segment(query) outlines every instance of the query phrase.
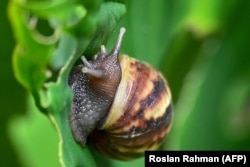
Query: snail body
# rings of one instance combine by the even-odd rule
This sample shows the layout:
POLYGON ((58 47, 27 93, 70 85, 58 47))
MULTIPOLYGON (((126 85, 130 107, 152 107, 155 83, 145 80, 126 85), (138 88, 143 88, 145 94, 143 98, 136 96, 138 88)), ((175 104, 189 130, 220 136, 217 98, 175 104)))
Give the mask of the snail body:
POLYGON ((75 67, 70 73, 69 84, 74 94, 73 102, 69 116, 71 130, 75 140, 83 146, 85 146, 87 138, 98 151, 116 159, 127 160, 142 156, 145 150, 153 150, 158 148, 170 130, 172 118, 172 103, 170 90, 164 77, 156 70, 149 65, 139 61, 126 55, 119 56, 119 52, 123 35, 126 29, 121 28, 117 43, 109 55, 104 46, 101 46, 101 51, 95 55, 93 61, 88 61, 82 56, 83 64, 75 67))

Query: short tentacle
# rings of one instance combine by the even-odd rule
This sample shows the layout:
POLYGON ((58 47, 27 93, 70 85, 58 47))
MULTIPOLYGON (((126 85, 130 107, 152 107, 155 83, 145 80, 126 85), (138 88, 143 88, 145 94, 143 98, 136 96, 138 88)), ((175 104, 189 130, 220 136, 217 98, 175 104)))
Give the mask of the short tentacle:
POLYGON ((91 63, 87 61, 88 60, 84 57, 86 56, 81 56, 81 59, 84 64, 85 67, 91 68, 92 67, 91 63))
POLYGON ((100 70, 90 69, 86 67, 83 67, 82 70, 83 73, 91 75, 97 78, 101 78, 105 76, 104 75, 103 71, 100 70))

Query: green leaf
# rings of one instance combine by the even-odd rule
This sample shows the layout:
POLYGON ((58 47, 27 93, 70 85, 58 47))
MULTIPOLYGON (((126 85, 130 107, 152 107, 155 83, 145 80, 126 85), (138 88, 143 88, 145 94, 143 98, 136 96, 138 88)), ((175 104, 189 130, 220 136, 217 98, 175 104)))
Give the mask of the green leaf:
MULTIPOLYGON (((51 118, 52 122, 56 125, 59 135, 60 133, 61 142, 63 143, 60 148, 61 148, 61 152, 62 156, 61 163, 67 166, 95 166, 95 162, 90 153, 88 149, 84 149, 77 144, 73 138, 69 127, 68 120, 68 112, 69 112, 72 99, 72 93, 68 86, 67 82, 68 75, 71 68, 75 61, 80 55, 80 50, 84 50, 82 48, 75 52, 71 51, 70 53, 74 53, 70 56, 70 60, 68 64, 64 64, 56 84, 53 83, 48 85, 49 98, 51 99, 51 105, 49 108, 51 114, 51 118), (64 102, 62 105, 62 101, 64 102)), ((98 26, 97 27, 97 33, 98 29, 102 29, 102 21, 111 17, 110 13, 106 13, 101 14, 106 17, 97 19, 98 26)), ((119 20, 114 20, 111 25, 107 24, 105 25, 110 27, 105 29, 109 32, 104 32, 104 34, 109 34, 110 29, 114 28, 116 24, 114 23, 119 20)), ((121 5, 117 5, 116 9, 116 3, 110 11, 116 10, 118 12, 121 5)), ((95 42, 95 40, 102 41, 108 37, 106 35, 104 39, 101 37, 92 39, 94 40, 91 41, 95 42)), ((58 47, 58 53, 64 53, 64 47, 58 47)), ((82 42, 80 38, 81 47, 86 46, 88 40, 82 42)), ((124 11, 122 9, 120 13, 116 12, 116 17, 121 17, 118 15, 123 15, 124 11)), ((103 8, 109 7, 110 3, 106 4, 103 4, 103 8)), ((67 48, 73 46, 74 49, 74 45, 70 44, 71 45, 67 45, 67 48)), ((104 12, 101 9, 100 12, 104 12)), ((66 41, 72 43, 74 42, 66 41)))
POLYGON ((86 14, 85 7, 69 1, 61 3, 57 2, 50 4, 42 2, 34 2, 27 4, 21 4, 13 0, 9 7, 10 18, 15 31, 18 44, 13 57, 13 64, 17 78, 32 94, 38 107, 45 112, 55 126, 59 135, 60 141, 59 150, 60 148, 60 162, 62 166, 96 166, 95 162, 89 150, 81 147, 76 143, 72 136, 68 121, 68 112, 69 114, 72 98, 72 93, 68 85, 68 77, 69 73, 77 59, 81 56, 82 52, 89 46, 88 50, 91 51, 95 48, 100 47, 99 43, 104 43, 108 39, 120 18, 125 12, 125 5, 114 2, 106 2, 101 4, 100 0, 88 5, 90 13, 86 14), (50 37, 44 37, 36 31, 37 26, 35 21, 41 18, 46 19, 52 24, 55 34, 50 37), (35 20, 24 14, 28 12, 35 16, 35 20), (53 38, 52 42, 48 39, 53 38), (29 26, 30 20, 32 24, 29 26))
POLYGON ((14 5, 10 5, 9 11, 12 22, 12 27, 16 27, 15 36, 20 43, 16 46, 13 58, 13 64, 16 77, 26 88, 32 92, 40 89, 43 83, 46 79, 46 65, 51 57, 52 49, 53 51, 54 46, 50 44, 46 44, 39 40, 34 38, 34 34, 31 28, 28 27, 28 19, 23 10, 23 9, 13 4, 14 5), (15 14, 15 12, 20 13, 19 15, 15 14))
POLYGON ((126 10, 125 6, 118 3, 112 2, 105 2, 107 3, 103 3, 97 15, 97 28, 93 39, 90 43, 88 47, 85 52, 85 55, 94 55, 100 47, 100 45, 105 44, 114 30, 122 15, 123 16, 125 14, 126 10))
POLYGON ((212 40, 213 45, 207 45, 203 49, 203 56, 193 69, 190 75, 187 79, 180 99, 176 108, 177 113, 176 118, 177 120, 173 126, 175 131, 173 139, 178 144, 174 146, 179 149, 204 150, 227 150, 234 149, 244 150, 250 148, 249 141, 250 137, 249 124, 249 107, 247 107, 249 103, 249 94, 250 90, 249 83, 249 76, 250 56, 249 47, 247 43, 249 34, 250 23, 246 16, 249 15, 250 4, 247 5, 238 1, 238 6, 232 15, 236 16, 243 19, 233 26, 228 26, 222 37, 216 40, 212 40))
POLYGON ((154 67, 158 67, 159 63, 160 63, 170 39, 174 32, 179 28, 179 24, 181 24, 184 14, 184 13, 180 11, 176 16, 177 11, 172 10, 172 7, 179 4, 174 1, 166 1, 162 0, 156 1, 145 1, 139 0, 137 1, 127 1, 127 14, 124 18, 122 23, 124 24, 127 29, 122 49, 129 55, 145 61, 150 62, 154 67))
POLYGON ((42 1, 24 1, 12 0, 9 4, 9 14, 17 43, 13 56, 13 68, 17 79, 24 87, 32 93, 37 105, 46 115, 56 127, 60 140, 60 161, 62 166, 129 166, 144 166, 143 158, 128 162, 113 160, 97 152, 90 147, 82 148, 73 139, 68 121, 68 115, 72 99, 72 93, 67 83, 69 72, 82 54, 90 58, 96 53, 100 46, 109 40, 108 48, 112 48, 117 36, 118 30, 122 25, 127 29, 121 52, 149 63, 162 72, 167 79, 171 89, 175 107, 173 127, 161 149, 242 149, 248 149, 250 139, 249 97, 250 65, 248 43, 250 24, 248 19, 250 8, 249 3, 234 0, 224 1, 205 1, 191 0, 187 1, 175 0, 170 1, 160 0, 154 2, 149 0, 126 1, 126 7, 123 0, 100 0, 76 1, 64 0, 42 1), (46 36, 41 33, 50 28, 52 32, 50 36, 46 36), (48 24, 46 28, 38 26, 40 21, 44 21, 48 24))
MULTIPOLYGON (((21 161, 21 165, 27 167, 35 167, 33 166, 40 167, 48 166, 59 167, 60 165, 58 159, 58 137, 54 127, 50 125, 52 125, 48 118, 42 115, 41 115, 39 111, 35 105, 31 96, 29 95, 26 100, 28 101, 23 103, 26 104, 26 108, 27 112, 23 115, 16 115, 8 120, 8 131, 9 135, 8 136, 10 139, 12 144, 15 148, 16 152, 18 153, 18 157, 21 161), (23 153, 25 149, 25 154, 23 153)), ((4 162, 3 164, 7 165, 4 162)), ((20 165, 15 165, 18 166, 20 165)))
POLYGON ((54 70, 55 69, 59 69, 65 65, 68 60, 69 60, 70 56, 74 55, 76 51, 77 43, 76 39, 70 34, 64 33, 66 34, 62 34, 61 38, 60 38, 58 46, 53 55, 52 59, 51 64, 54 70))

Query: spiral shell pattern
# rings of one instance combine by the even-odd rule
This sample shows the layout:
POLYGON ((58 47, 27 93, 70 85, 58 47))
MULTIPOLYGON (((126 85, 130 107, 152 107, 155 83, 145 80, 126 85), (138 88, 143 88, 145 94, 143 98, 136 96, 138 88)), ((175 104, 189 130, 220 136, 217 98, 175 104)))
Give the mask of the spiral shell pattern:
POLYGON ((143 63, 125 55, 120 57, 120 63, 122 71, 122 78, 116 93, 116 95, 108 116, 102 123, 102 125, 99 129, 94 131, 90 136, 90 140, 97 150, 112 157, 117 159, 128 160, 142 156, 145 150, 153 150, 158 148, 171 128, 172 116, 173 116, 172 109, 172 102, 170 90, 166 81, 160 73, 147 64, 143 63))

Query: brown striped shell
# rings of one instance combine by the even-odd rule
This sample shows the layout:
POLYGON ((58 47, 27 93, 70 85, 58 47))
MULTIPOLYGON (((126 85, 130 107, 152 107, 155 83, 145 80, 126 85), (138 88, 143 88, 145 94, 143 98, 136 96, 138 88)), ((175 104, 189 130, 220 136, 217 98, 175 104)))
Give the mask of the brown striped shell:
POLYGON ((105 46, 101 46, 101 51, 95 55, 93 61, 88 61, 82 56, 83 64, 76 66, 71 72, 69 78, 69 83, 74 95, 69 116, 70 127, 74 138, 80 145, 85 146, 87 138, 98 151, 117 159, 128 160, 142 156, 145 150, 153 150, 158 148, 170 130, 172 118, 172 102, 170 90, 166 81, 160 73, 149 65, 132 58, 125 55, 118 57, 123 35, 126 29, 121 28, 119 37, 115 46, 111 53, 107 54, 105 46))
POLYGON ((115 96, 110 112, 101 128, 95 131, 91 135, 91 141, 97 150, 114 158, 119 159, 127 160, 142 156, 145 150, 154 150, 158 148, 169 131, 171 126, 172 117, 171 94, 168 86, 163 76, 158 72, 148 65, 127 56, 120 56, 120 63, 123 75, 115 96))

